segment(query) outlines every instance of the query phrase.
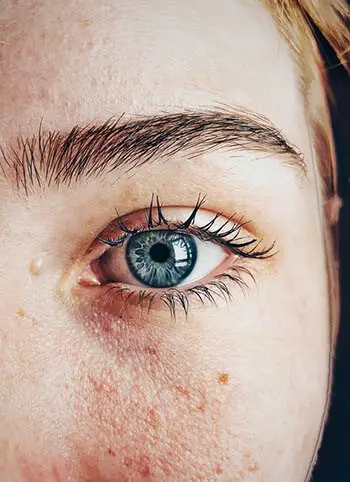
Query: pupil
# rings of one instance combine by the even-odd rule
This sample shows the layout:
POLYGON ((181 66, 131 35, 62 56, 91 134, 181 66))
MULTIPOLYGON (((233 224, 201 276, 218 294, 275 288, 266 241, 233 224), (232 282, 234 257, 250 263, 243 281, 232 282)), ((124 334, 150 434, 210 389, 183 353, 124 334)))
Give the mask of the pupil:
POLYGON ((150 257, 156 262, 161 263, 166 262, 170 255, 170 251, 168 247, 163 243, 156 243, 150 248, 149 253, 150 257))
POLYGON ((163 288, 176 286, 184 280, 193 270, 197 262, 197 250, 196 243, 192 235, 178 232, 171 232, 167 229, 165 230, 146 231, 132 235, 128 240, 125 254, 128 267, 132 275, 145 286, 156 288, 163 288))

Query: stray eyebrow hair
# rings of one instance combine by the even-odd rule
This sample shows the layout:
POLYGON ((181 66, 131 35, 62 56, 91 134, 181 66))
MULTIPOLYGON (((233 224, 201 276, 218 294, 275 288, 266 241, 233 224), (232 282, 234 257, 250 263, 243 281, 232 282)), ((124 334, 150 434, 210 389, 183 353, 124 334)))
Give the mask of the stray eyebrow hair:
POLYGON ((44 131, 41 121, 37 134, 26 138, 18 136, 14 145, 5 148, 0 145, 0 167, 6 177, 11 177, 19 191, 24 191, 27 196, 32 191, 45 186, 49 187, 65 185, 69 187, 81 181, 106 175, 122 169, 131 170, 162 157, 168 158, 179 153, 187 153, 191 159, 203 153, 223 147, 233 151, 256 151, 285 156, 283 162, 297 169, 298 172, 306 174, 306 166, 302 155, 266 117, 246 110, 232 110, 227 111, 214 110, 204 111, 186 111, 178 113, 163 114, 123 121, 124 115, 112 118, 99 125, 75 126, 67 133, 54 130, 44 131), (10 176, 6 175, 6 171, 11 172, 10 176))

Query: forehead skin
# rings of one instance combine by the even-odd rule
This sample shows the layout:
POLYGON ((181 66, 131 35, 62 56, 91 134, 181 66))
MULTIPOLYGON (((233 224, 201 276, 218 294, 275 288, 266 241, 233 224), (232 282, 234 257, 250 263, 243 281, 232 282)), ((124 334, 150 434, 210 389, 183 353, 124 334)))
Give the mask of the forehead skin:
POLYGON ((23 133, 37 127, 39 119, 44 118, 45 126, 66 129, 77 123, 100 119, 123 112, 141 114, 158 113, 162 109, 177 111, 184 107, 221 105, 241 105, 265 115, 283 131, 287 137, 305 153, 310 152, 300 93, 297 88, 298 80, 295 65, 270 16, 257 1, 221 1, 220 8, 213 2, 192 1, 188 4, 181 2, 98 2, 90 1, 68 1, 62 9, 62 2, 3 2, 0 36, 1 54, 1 74, 0 96, 2 106, 0 116, 2 129, 0 135, 3 140, 13 135, 18 126, 23 133))
MULTIPOLYGON (((284 226, 283 240, 293 238, 287 244, 283 268, 266 272, 261 290, 250 302, 242 295, 237 311, 197 310, 197 325, 168 326, 159 314, 152 327, 156 338, 127 340, 117 364, 103 352, 96 340, 84 339, 75 327, 78 323, 51 299, 52 286, 41 292, 35 283, 18 280, 27 264, 27 252, 33 258, 41 237, 45 239, 47 252, 57 251, 52 270, 59 271, 57 239, 50 245, 45 237, 51 225, 83 231, 69 197, 56 205, 36 199, 25 207, 8 202, 8 188, 0 183, 1 211, 18 241, 0 234, 0 248, 6 240, 6 257, 0 250, 0 259, 11 259, 10 276, 0 283, 0 328, 17 341, 18 355, 9 354, 8 386, 2 388, 10 420, 19 418, 18 427, 36 435, 56 472, 45 472, 41 456, 28 455, 34 444, 31 438, 16 456, 23 468, 20 482, 58 480, 57 471, 66 481, 65 470, 81 475, 73 481, 114 482, 112 472, 125 469, 131 480, 186 480, 261 481, 302 480, 312 457, 325 402, 328 364, 327 301, 322 242, 316 214, 317 202, 312 183, 304 197, 292 183, 277 190, 303 237, 284 226), (26 318, 16 305, 25 291, 27 303, 40 326, 11 331, 8 327, 26 318), (41 407, 27 416, 27 396, 41 407), (22 217, 31 221, 25 227, 28 244, 23 243, 22 217), (286 201, 283 190, 294 195, 292 204, 286 201), (154 466, 161 476, 157 479, 149 477, 154 466), (33 378, 23 380, 22 365, 33 378), (130 356, 143 344, 141 357, 130 356), (230 368, 230 384, 226 384, 226 366, 230 368), (22 392, 16 399, 19 405, 12 403, 12 394, 22 392), (224 324, 230 316, 241 322, 224 324), (217 370, 222 370, 224 378, 217 380, 217 370), (117 465, 118 456, 123 457, 123 467, 117 465), (66 328, 71 336, 64 338, 66 328)), ((30 136, 43 118, 45 127, 68 131, 73 125, 101 121, 124 112, 131 115, 176 112, 189 108, 238 105, 265 115, 303 152, 312 174, 310 141, 296 67, 268 12, 256 1, 241 0, 201 1, 81 0, 72 1, 0 1, 0 144, 8 144, 19 132, 30 136)), ((86 197, 97 221, 94 186, 86 197)), ((259 198, 254 188, 259 182, 252 173, 252 187, 247 196, 259 198)), ((101 201, 101 211, 115 208, 101 201)), ((81 191, 71 194, 78 202, 81 191)), ((7 428, 0 427, 0 440, 7 428)), ((171 186, 176 190, 174 174, 171 186)))

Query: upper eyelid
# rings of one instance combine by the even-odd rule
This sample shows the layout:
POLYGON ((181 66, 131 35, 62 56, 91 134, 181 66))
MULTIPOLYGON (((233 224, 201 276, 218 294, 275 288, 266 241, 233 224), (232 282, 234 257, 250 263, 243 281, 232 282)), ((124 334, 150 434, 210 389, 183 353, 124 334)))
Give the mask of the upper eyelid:
POLYGON ((1 147, 0 169, 10 179, 14 178, 19 192, 23 191, 27 195, 34 190, 39 190, 44 187, 63 185, 69 186, 82 180, 107 174, 122 168, 132 169, 161 157, 168 158, 180 152, 187 152, 193 157, 206 151, 211 151, 223 146, 228 146, 231 150, 268 152, 282 157, 281 163, 294 167, 298 173, 306 174, 307 170, 302 155, 267 118, 247 110, 231 108, 226 110, 188 111, 172 114, 165 114, 137 120, 122 121, 122 116, 118 119, 112 118, 101 125, 75 126, 68 134, 57 131, 45 132, 41 124, 37 135, 30 138, 19 137, 14 145, 7 148, 1 147))
POLYGON ((234 225, 242 227, 250 223, 244 222, 242 215, 236 223, 232 221, 237 216, 234 214, 228 217, 224 216, 222 212, 215 212, 202 209, 206 201, 206 195, 199 193, 194 207, 175 206, 171 205, 167 206, 162 206, 159 196, 153 193, 148 208, 140 209, 120 216, 117 209, 118 217, 109 224, 106 229, 111 225, 115 226, 125 233, 130 235, 136 232, 139 228, 128 227, 127 223, 125 223, 125 219, 133 215, 139 215, 143 214, 144 221, 142 225, 142 230, 146 227, 150 230, 160 226, 172 225, 179 229, 185 230, 194 225, 199 229, 208 229, 215 225, 215 222, 223 218, 220 228, 216 227, 218 233, 231 222, 234 225), (178 215, 173 217, 166 215, 165 212, 171 210, 188 210, 189 212, 182 221, 178 215), (200 224, 196 222, 198 216, 203 215, 203 210, 209 216, 209 220, 200 224))
POLYGON ((230 223, 235 215, 228 217, 222 215, 222 213, 211 213, 211 221, 201 225, 196 224, 196 216, 201 213, 201 209, 205 202, 206 196, 199 194, 195 206, 191 209, 189 214, 184 221, 177 222, 166 218, 163 213, 163 209, 176 208, 173 206, 167 206, 164 208, 161 204, 158 196, 156 196, 156 200, 158 219, 158 223, 153 226, 152 210, 154 210, 154 199, 155 195, 153 193, 147 216, 147 210, 141 210, 129 213, 116 220, 112 221, 113 225, 119 221, 119 227, 125 234, 114 239, 100 235, 97 239, 103 243, 112 247, 121 246, 131 236, 140 232, 145 231, 159 227, 164 224, 169 226, 172 225, 172 229, 188 231, 192 234, 200 238, 213 242, 227 248, 243 257, 252 257, 250 253, 254 253, 255 257, 267 258, 274 255, 270 253, 275 246, 275 241, 267 249, 257 250, 262 240, 253 236, 249 239, 244 241, 238 237, 241 231, 248 222, 244 222, 242 216, 238 222, 232 222, 231 226, 224 230, 230 223), (143 211, 145 221, 143 225, 135 228, 130 228, 124 223, 123 218, 143 211), (215 225, 215 221, 220 220, 221 216, 225 219, 219 225, 211 229, 215 225), (241 249, 251 246, 253 248, 245 253, 241 249))

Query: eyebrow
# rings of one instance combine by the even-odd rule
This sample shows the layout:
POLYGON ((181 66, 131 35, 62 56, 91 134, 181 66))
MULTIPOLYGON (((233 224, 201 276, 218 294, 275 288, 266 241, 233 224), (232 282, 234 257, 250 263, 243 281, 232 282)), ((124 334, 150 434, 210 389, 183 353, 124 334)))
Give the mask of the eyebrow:
POLYGON ((180 152, 194 158, 203 153, 224 147, 231 151, 248 151, 269 153, 281 157, 282 162, 294 168, 300 173, 306 174, 306 166, 302 154, 266 117, 247 110, 233 110, 227 111, 214 110, 200 111, 186 111, 178 113, 163 114, 124 121, 124 115, 96 125, 76 126, 66 133, 55 130, 45 131, 41 122, 37 133, 31 137, 18 136, 14 144, 7 147, 0 146, 0 168, 5 176, 12 178, 19 191, 24 191, 26 195, 33 189, 63 185, 71 186, 84 180, 95 178, 125 169, 129 171, 160 158, 170 158, 180 152))

